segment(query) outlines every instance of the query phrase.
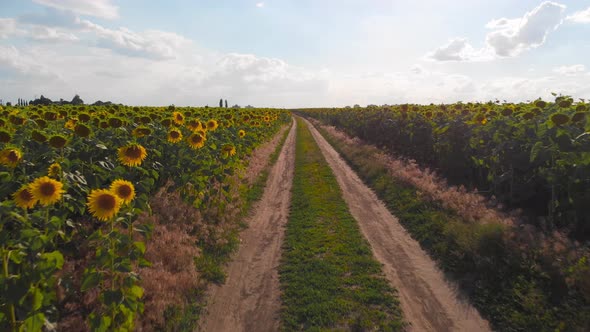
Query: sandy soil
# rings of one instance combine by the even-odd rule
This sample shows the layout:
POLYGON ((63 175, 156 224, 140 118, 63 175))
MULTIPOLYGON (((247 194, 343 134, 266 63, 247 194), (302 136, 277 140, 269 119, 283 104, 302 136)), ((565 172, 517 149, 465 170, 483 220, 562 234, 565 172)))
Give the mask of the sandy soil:
POLYGON ((241 243, 238 252, 227 268, 227 280, 222 286, 213 285, 208 291, 208 299, 207 312, 202 318, 200 330, 205 331, 277 331, 279 327, 280 294, 278 269, 284 235, 290 204, 290 194, 293 176, 295 151, 295 121, 277 161, 270 171, 263 197, 253 208, 254 214, 246 221, 249 227, 241 233, 241 243))
POLYGON ((489 325, 470 304, 460 299, 454 286, 449 283, 433 261, 411 237, 377 197, 363 182, 313 126, 306 121, 315 139, 336 176, 338 182, 342 189, 344 198, 348 205, 351 213, 358 222, 362 232, 371 245, 374 256, 382 263, 386 277, 397 290, 404 316, 410 324, 409 331, 490 331, 489 325))

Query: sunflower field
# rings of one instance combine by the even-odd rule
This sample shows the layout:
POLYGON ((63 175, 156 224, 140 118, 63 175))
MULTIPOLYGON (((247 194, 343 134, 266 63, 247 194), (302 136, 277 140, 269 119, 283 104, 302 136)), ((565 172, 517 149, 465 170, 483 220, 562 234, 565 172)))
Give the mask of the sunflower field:
POLYGON ((222 212, 229 197, 227 179, 245 166, 245 160, 257 146, 271 138, 291 117, 287 111, 268 109, 238 109, 154 107, 50 105, 52 106, 0 107, 0 255, 3 263, 0 278, 0 331, 38 331, 52 328, 59 317, 58 292, 96 292, 101 306, 87 316, 91 329, 125 331, 133 329, 134 321, 142 311, 143 290, 140 285, 137 268, 151 264, 144 257, 151 226, 134 223, 140 213, 150 213, 149 199, 157 189, 173 183, 169 189, 180 192, 184 200, 201 209, 214 207, 222 212), (91 262, 84 269, 80 289, 74 289, 57 275, 69 256, 74 255, 83 243, 94 251, 91 262))
POLYGON ((383 148, 394 154, 410 159, 441 174, 453 185, 462 185, 480 192, 510 208, 521 209, 530 222, 551 229, 556 228, 569 231, 571 236, 583 240, 590 239, 590 128, 589 105, 583 99, 576 103, 570 96, 557 96, 554 102, 539 100, 526 103, 502 103, 498 101, 485 103, 460 103, 441 105, 424 105, 370 106, 366 108, 316 109, 303 110, 305 114, 342 129, 350 135, 358 137, 367 142, 383 148))

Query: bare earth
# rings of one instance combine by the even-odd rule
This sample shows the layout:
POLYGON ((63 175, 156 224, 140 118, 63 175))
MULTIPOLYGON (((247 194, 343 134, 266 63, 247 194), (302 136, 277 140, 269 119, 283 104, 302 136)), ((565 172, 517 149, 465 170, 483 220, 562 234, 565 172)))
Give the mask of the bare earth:
POLYGON ((404 317, 410 324, 409 331, 491 331, 489 325, 471 305, 459 299, 454 287, 446 281, 443 274, 437 267, 433 260, 421 249, 419 245, 405 230, 372 191, 361 180, 332 147, 310 123, 306 122, 336 177, 352 215, 358 222, 362 232, 371 245, 374 256, 382 263, 385 275, 398 292, 404 317))
POLYGON ((210 302, 207 306, 207 312, 201 320, 200 329, 204 331, 277 331, 279 327, 280 294, 278 268, 290 204, 290 194, 293 177, 295 152, 295 122, 294 122, 277 162, 270 171, 263 197, 253 208, 254 214, 247 219, 249 227, 241 233, 241 242, 240 247, 234 259, 227 268, 227 280, 222 286, 213 285, 208 291, 210 302))

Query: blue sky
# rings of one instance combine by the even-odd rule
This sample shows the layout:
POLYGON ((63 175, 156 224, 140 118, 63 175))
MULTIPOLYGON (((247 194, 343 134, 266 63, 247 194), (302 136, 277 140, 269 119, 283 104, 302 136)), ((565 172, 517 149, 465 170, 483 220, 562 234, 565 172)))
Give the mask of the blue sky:
POLYGON ((590 98, 590 17, 589 1, 439 0, 408 1, 376 0, 216 1, 78 0, 0 0, 0 100, 31 99, 41 94, 53 99, 68 99, 79 93, 85 101, 105 100, 140 105, 214 105, 219 98, 227 98, 230 104, 283 107, 334 106, 380 104, 502 100, 518 101, 550 97, 551 92, 568 94, 578 98, 590 98))

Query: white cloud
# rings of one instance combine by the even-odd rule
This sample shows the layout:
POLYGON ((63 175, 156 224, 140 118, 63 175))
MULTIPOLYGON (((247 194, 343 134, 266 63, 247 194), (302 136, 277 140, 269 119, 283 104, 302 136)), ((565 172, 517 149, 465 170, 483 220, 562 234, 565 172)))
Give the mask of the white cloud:
POLYGON ((537 47, 545 43, 548 33, 554 30, 563 22, 563 16, 565 9, 564 5, 549 1, 545 1, 531 11, 525 14, 522 18, 513 20, 505 19, 495 20, 486 25, 494 30, 487 35, 486 40, 487 44, 492 47, 495 52, 498 56, 507 57, 515 56, 526 50, 537 47), (502 25, 497 24, 501 21, 505 23, 502 25))
POLYGON ((0 18, 0 38, 4 39, 9 37, 12 35, 16 34, 18 30, 17 29, 16 20, 12 18, 0 18))
POLYGON ((553 69, 553 72, 562 75, 577 75, 585 73, 586 69, 584 65, 580 64, 575 64, 577 65, 565 66, 561 66, 553 69))
POLYGON ((131 56, 147 57, 157 59, 175 59, 178 55, 178 50, 182 47, 191 43, 189 40, 177 34, 173 33, 155 30, 150 30, 140 33, 135 32, 125 28, 120 28, 116 30, 106 28, 102 26, 86 20, 79 20, 80 25, 84 31, 94 33, 98 38, 97 46, 111 49, 119 53, 131 56))
POLYGON ((567 20, 576 23, 590 23, 590 7, 585 10, 579 11, 567 17, 567 20))
POLYGON ((19 51, 16 47, 12 46, 9 47, 0 45, 0 71, 5 74, 0 76, 25 78, 29 77, 44 78, 55 78, 57 76, 51 69, 35 60, 35 57, 30 54, 25 54, 19 51))
POLYGON ((110 0, 32 0, 35 2, 42 5, 65 11, 70 11, 76 14, 103 18, 108 19, 113 19, 118 18, 118 7, 112 4, 110 0))
POLYGON ((545 1, 522 17, 513 19, 503 18, 491 20, 484 27, 493 30, 486 35, 486 45, 480 49, 474 49, 465 38, 455 38, 445 45, 428 54, 427 59, 438 61, 474 61, 491 60, 498 57, 514 57, 527 50, 538 47, 544 44, 549 33, 557 28, 562 24, 565 9, 565 5, 549 1, 545 1))
POLYGON ((69 41, 77 41, 78 39, 73 33, 65 31, 64 29, 34 24, 21 24, 18 20, 10 18, 6 18, 4 19, 0 19, 0 38, 8 38, 13 36, 30 38, 39 41, 50 41, 54 42, 69 41))
POLYGON ((425 56, 427 60, 441 61, 484 61, 493 59, 493 54, 489 48, 476 49, 463 38, 456 38, 449 41, 447 44, 442 46, 425 56))
POLYGON ((258 2, 257 4, 256 2, 256 7, 261 8, 265 6, 265 3, 263 2, 258 2))
POLYGON ((65 32, 58 29, 44 26, 33 26, 30 31, 30 35, 33 39, 45 41, 77 41, 78 37, 71 33, 65 32))

